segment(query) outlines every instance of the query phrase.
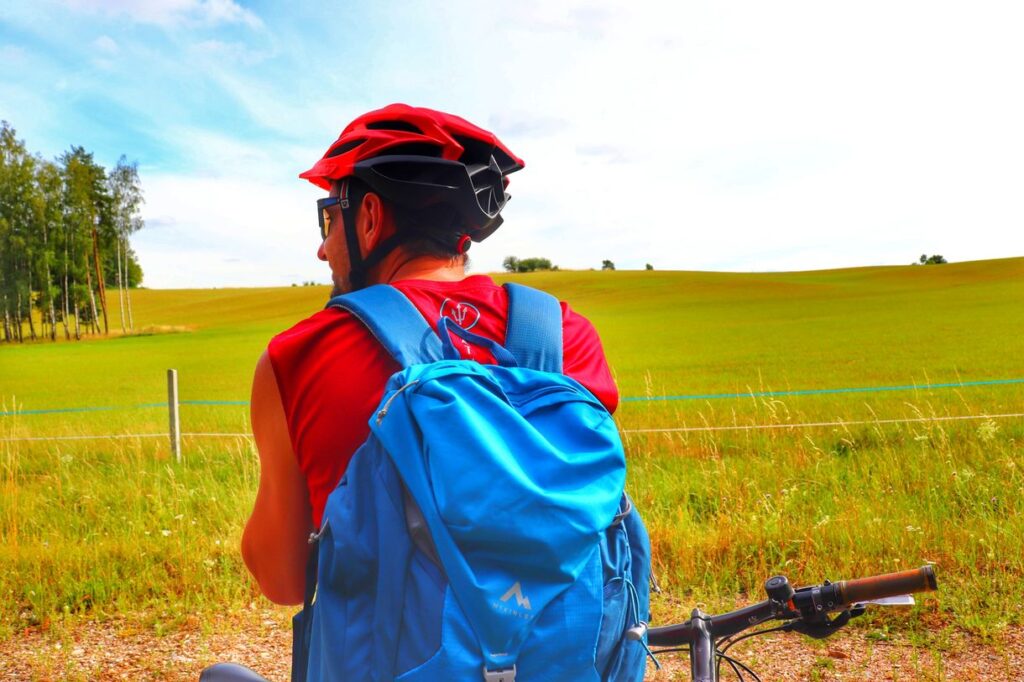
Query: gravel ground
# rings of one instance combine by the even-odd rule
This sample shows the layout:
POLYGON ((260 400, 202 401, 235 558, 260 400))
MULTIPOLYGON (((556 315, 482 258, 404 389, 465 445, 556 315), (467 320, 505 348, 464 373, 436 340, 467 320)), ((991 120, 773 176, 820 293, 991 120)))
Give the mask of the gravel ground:
MULTIPOLYGON (((66 629, 28 630, 0 643, 0 680, 196 680, 201 669, 217 661, 232 661, 246 664, 273 681, 289 679, 290 634, 289 615, 285 610, 252 610, 211 623, 191 619, 169 634, 158 636, 151 629, 121 621, 81 624, 66 629)), ((1024 633, 1016 629, 1008 631, 999 641, 983 645, 960 633, 944 636, 941 648, 918 648, 904 641, 870 641, 857 631, 842 632, 825 642, 816 642, 794 635, 770 635, 737 645, 735 654, 758 672, 764 682, 851 680, 1018 680, 1024 676, 1024 633)), ((663 655, 660 673, 649 667, 650 682, 688 681, 688 659, 663 655)), ((723 671, 723 680, 737 679, 723 671)))

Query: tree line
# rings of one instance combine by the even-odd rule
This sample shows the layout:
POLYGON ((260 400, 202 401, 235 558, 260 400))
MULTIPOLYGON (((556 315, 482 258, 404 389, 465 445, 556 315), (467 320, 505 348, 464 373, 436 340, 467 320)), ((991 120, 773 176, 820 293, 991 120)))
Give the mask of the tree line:
POLYGON ((111 307, 106 286, 115 286, 122 334, 134 330, 130 291, 142 282, 142 270, 129 243, 129 236, 145 226, 139 212, 144 202, 136 163, 128 163, 124 155, 108 173, 83 147, 73 146, 52 162, 30 152, 5 120, 0 123, 0 302, 4 343, 47 338, 55 342, 60 333, 67 339, 81 339, 83 334, 109 334, 111 307))
MULTIPOLYGON (((525 258, 521 258, 514 256, 507 256, 503 261, 502 265, 507 272, 514 273, 522 273, 551 270, 558 271, 560 267, 553 265, 549 259, 537 257, 525 258)), ((615 265, 613 261, 606 259, 602 261, 601 270, 616 270, 615 265)), ((654 270, 653 264, 647 263, 644 270, 650 271, 654 270)))
POLYGON ((558 270, 558 265, 553 265, 549 259, 537 257, 521 258, 514 256, 507 256, 503 261, 503 267, 507 272, 516 273, 520 273, 533 272, 539 270, 558 270))

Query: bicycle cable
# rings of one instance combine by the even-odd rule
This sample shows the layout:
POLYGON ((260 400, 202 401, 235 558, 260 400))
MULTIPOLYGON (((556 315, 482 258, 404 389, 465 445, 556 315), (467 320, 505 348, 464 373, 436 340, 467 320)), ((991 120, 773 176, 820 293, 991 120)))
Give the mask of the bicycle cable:
MULTIPOLYGON (((716 675, 720 675, 720 664, 722 658, 730 662, 731 666, 734 661, 743 667, 760 682, 760 678, 750 669, 738 660, 726 655, 726 651, 739 642, 752 637, 778 631, 784 631, 790 623, 787 623, 782 625, 751 632, 739 637, 734 636, 726 638, 718 644, 725 644, 719 648, 716 647, 716 654, 720 657, 716 664, 716 675)), ((742 680, 745 679, 737 672, 738 677, 742 680)))
MULTIPOLYGON (((724 657, 736 675, 740 682, 746 682, 735 660, 729 657, 724 657)), ((720 664, 722 656, 716 651, 716 677, 720 677, 720 664)))
MULTIPOLYGON (((761 678, 748 666, 737 659, 726 655, 720 651, 716 649, 716 656, 718 660, 716 665, 720 665, 720 660, 725 659, 736 673, 740 681, 744 682, 745 679, 736 667, 741 668, 754 678, 755 682, 762 682, 761 678)), ((719 671, 716 670, 716 676, 719 676, 719 671)))
POLYGON ((774 632, 787 630, 790 624, 788 622, 782 625, 747 633, 738 637, 735 636, 726 638, 719 643, 720 648, 718 650, 723 654, 734 645, 746 639, 774 632))

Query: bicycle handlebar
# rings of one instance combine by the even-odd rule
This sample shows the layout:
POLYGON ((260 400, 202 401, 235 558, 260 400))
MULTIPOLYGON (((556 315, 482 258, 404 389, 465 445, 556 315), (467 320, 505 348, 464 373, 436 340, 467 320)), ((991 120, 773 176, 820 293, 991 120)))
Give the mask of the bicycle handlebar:
POLYGON ((712 616, 696 612, 690 621, 661 627, 650 628, 647 632, 649 646, 675 646, 689 644, 694 638, 693 621, 696 617, 702 620, 711 636, 717 639, 730 636, 772 619, 783 620, 809 619, 831 611, 845 610, 854 604, 894 596, 936 590, 937 582, 932 566, 925 566, 917 569, 832 583, 827 581, 823 584, 792 590, 784 577, 771 578, 766 584, 771 599, 724 614, 712 616), (784 597, 778 592, 772 593, 772 587, 776 588, 785 585, 782 589, 789 592, 784 597))
POLYGON ((932 565, 916 569, 836 583, 837 591, 840 595, 840 599, 846 604, 850 604, 869 601, 882 598, 928 591, 933 591, 937 589, 936 577, 932 565))

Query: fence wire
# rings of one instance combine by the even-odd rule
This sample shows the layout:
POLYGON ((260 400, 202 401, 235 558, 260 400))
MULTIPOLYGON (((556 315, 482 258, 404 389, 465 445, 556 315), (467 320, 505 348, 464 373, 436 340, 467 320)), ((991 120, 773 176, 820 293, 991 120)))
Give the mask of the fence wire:
MULTIPOLYGON (((982 420, 1024 418, 1024 413, 990 414, 891 419, 874 419, 870 420, 818 422, 738 425, 636 429, 621 429, 622 434, 647 434, 755 430, 813 428, 865 425, 898 424, 982 420)), ((125 434, 40 437, 0 438, 0 442, 59 441, 148 438, 169 438, 168 432, 154 434, 125 434)), ((252 433, 182 432, 180 437, 207 438, 252 438, 252 433)))
POLYGON ((858 421, 842 421, 820 422, 789 424, 785 423, 775 424, 688 427, 661 428, 649 429, 630 429, 621 431, 629 434, 696 432, 742 430, 788 429, 822 427, 886 424, 959 421, 966 420, 997 419, 1015 418, 1024 417, 1024 413, 1013 413, 1011 414, 947 416, 897 419, 877 419, 858 421))

